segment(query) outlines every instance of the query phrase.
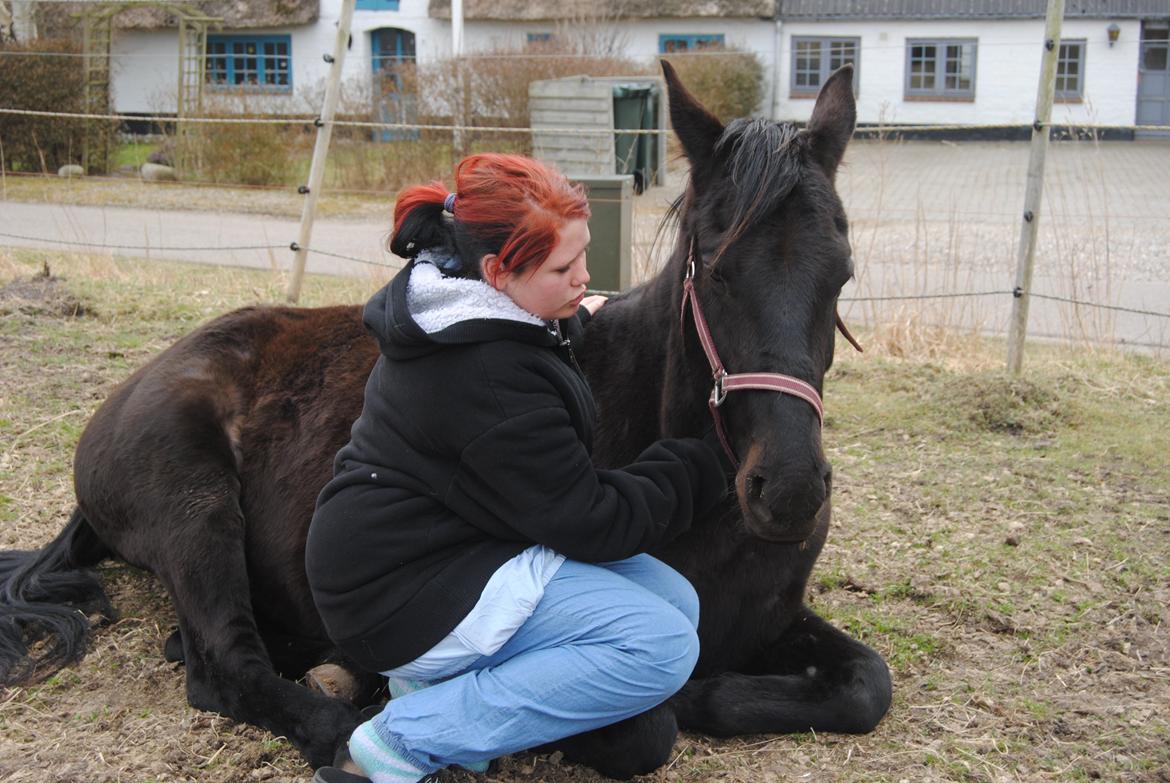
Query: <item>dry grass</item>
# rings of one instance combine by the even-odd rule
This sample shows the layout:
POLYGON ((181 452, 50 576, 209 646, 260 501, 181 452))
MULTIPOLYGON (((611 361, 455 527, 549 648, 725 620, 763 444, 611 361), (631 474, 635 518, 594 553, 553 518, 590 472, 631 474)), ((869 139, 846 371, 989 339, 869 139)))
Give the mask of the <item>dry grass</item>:
MULTIPOLYGON (((1003 343, 908 330, 886 345, 879 333, 860 332, 867 354, 841 353, 826 385, 826 444, 835 468, 835 527, 809 587, 815 609, 882 652, 894 673, 895 703, 879 730, 868 736, 806 735, 715 740, 690 734, 680 738, 674 759, 646 781, 1069 781, 1165 781, 1170 779, 1170 642, 1166 624, 1170 587, 1170 364, 1149 357, 1032 347, 1020 381, 1002 376, 1003 343)), ((69 455, 88 416, 119 380, 197 323, 236 305, 279 299, 285 282, 276 274, 28 252, 0 256, 0 547, 36 547, 59 531, 71 506, 69 455), (47 258, 57 282, 32 280, 47 258)), ((121 620, 98 630, 89 656, 42 685, 0 694, 0 779, 11 781, 305 781, 310 772, 283 739, 185 706, 182 669, 162 661, 161 647, 174 616, 152 576, 112 564, 101 570, 121 620)), ((548 758, 520 755, 485 778, 501 783, 598 781, 596 774, 548 758)), ((380 282, 313 278, 305 288, 309 304, 361 300, 380 282)), ((466 773, 449 773, 444 780, 471 781, 466 773)))
MULTIPOLYGON (((259 214, 300 218, 305 197, 297 193, 295 187, 275 188, 228 187, 207 183, 146 182, 136 178, 104 178, 62 179, 55 177, 21 177, 7 176, 0 200, 58 205, 63 204, 220 212, 227 203, 235 214, 259 214)), ((393 194, 372 190, 367 193, 324 192, 319 201, 318 217, 385 218, 386 202, 393 194)))

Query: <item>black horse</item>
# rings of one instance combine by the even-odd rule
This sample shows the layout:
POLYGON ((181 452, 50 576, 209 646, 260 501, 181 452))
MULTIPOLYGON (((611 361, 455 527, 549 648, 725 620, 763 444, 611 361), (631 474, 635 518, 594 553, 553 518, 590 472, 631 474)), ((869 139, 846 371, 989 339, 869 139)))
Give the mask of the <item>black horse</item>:
MULTIPOLYGON (((63 531, 41 551, 0 554, 0 682, 31 681, 82 656, 88 627, 84 611, 108 610, 100 584, 86 569, 112 556, 155 573, 171 595, 181 627, 167 643, 168 658, 184 660, 189 703, 286 736, 314 766, 329 762, 359 720, 359 704, 323 695, 292 680, 323 660, 339 662, 312 604, 303 568, 304 542, 316 495, 330 475, 331 460, 360 410, 363 386, 378 351, 361 326, 359 307, 313 309, 247 308, 222 316, 183 338, 120 385, 97 411, 80 439, 75 458, 76 511, 63 531)), ((710 428, 711 371, 682 296, 689 269, 716 348, 731 371, 784 373, 819 389, 833 358, 836 298, 852 271, 845 216, 832 180, 856 121, 849 67, 827 80, 806 129, 745 118, 724 126, 692 97, 665 63, 673 126, 692 165, 690 185, 673 210, 680 229, 672 258, 657 278, 604 306, 589 326, 582 363, 597 398, 600 420, 595 457, 599 465, 622 465, 660 436, 700 435, 710 428)), ((816 409, 796 396, 748 390, 732 396, 720 407, 730 445, 740 458, 733 497, 658 554, 692 580, 701 598, 701 656, 691 682, 666 704, 625 723, 565 741, 566 755, 617 778, 648 771, 666 759, 678 727, 715 735, 807 731, 872 731, 888 709, 892 690, 887 668, 877 653, 824 622, 803 603, 807 580, 829 529, 831 480, 816 409)))

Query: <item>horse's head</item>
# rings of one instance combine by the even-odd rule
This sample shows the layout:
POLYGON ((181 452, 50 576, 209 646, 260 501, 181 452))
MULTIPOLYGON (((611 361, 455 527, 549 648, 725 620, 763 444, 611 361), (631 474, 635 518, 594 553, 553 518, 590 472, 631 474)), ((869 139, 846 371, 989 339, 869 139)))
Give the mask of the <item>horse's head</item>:
MULTIPOLYGON (((676 206, 680 222, 679 243, 671 266, 680 279, 694 256, 694 294, 705 314, 714 346, 729 373, 768 373, 792 376, 821 391, 824 377, 833 360, 837 296, 853 271, 845 214, 834 186, 834 175, 853 130, 856 116, 851 65, 838 70, 824 84, 806 129, 759 119, 736 119, 725 127, 683 87, 672 68, 664 62, 673 127, 691 164, 691 184, 676 206)), ((820 421, 816 407, 795 395, 748 389, 728 396, 720 409, 729 442, 740 459, 735 485, 748 532, 768 540, 803 541, 814 531, 822 511, 827 513, 832 471, 823 453, 820 421)), ((683 318, 682 352, 671 363, 674 374, 688 376, 687 386, 694 395, 696 383, 711 389, 711 374, 690 311, 683 318)))

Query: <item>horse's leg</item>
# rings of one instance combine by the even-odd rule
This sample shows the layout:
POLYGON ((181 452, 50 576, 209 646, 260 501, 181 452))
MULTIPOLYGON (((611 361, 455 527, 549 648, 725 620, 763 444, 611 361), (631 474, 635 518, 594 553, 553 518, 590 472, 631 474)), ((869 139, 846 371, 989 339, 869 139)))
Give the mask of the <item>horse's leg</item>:
POLYGON ((681 728, 717 736, 763 733, 788 733, 809 731, 865 733, 874 729, 890 707, 892 688, 888 668, 877 652, 827 623, 804 606, 781 637, 741 672, 730 672, 707 678, 691 680, 669 703, 674 708, 681 728))
MULTIPOLYGON (((277 675, 256 625, 245 558, 244 519, 236 498, 236 491, 216 491, 203 482, 199 491, 203 497, 216 500, 202 505, 199 515, 168 526, 155 570, 169 592, 178 617, 189 704, 197 708, 221 713, 235 720, 254 724, 288 738, 314 766, 327 764, 361 719, 354 706, 321 695, 277 675)), ((235 479, 225 478, 223 483, 236 484, 235 479)))
POLYGON ((668 760, 678 733, 678 726, 673 711, 666 702, 646 712, 603 728, 566 738, 534 750, 541 752, 561 751, 567 760, 590 767, 608 777, 622 780, 651 772, 661 766, 668 760))
MULTIPOLYGON (((303 638, 262 631, 261 635, 274 669, 280 676, 303 681, 305 685, 324 695, 341 699, 360 708, 384 702, 386 698, 386 679, 378 674, 365 671, 342 656, 337 650, 321 651, 320 644, 303 638)), ((176 630, 165 640, 163 657, 169 662, 184 663, 185 657, 181 630, 176 630)))

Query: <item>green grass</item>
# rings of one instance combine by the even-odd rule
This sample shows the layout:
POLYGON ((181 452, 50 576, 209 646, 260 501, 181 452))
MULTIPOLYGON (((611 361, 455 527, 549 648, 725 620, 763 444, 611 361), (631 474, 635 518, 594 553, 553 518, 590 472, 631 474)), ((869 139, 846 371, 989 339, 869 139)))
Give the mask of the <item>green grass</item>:
POLYGON ((126 143, 118 146, 114 151, 113 164, 115 170, 125 166, 130 166, 136 169, 146 162, 147 158, 159 145, 151 143, 126 143))

